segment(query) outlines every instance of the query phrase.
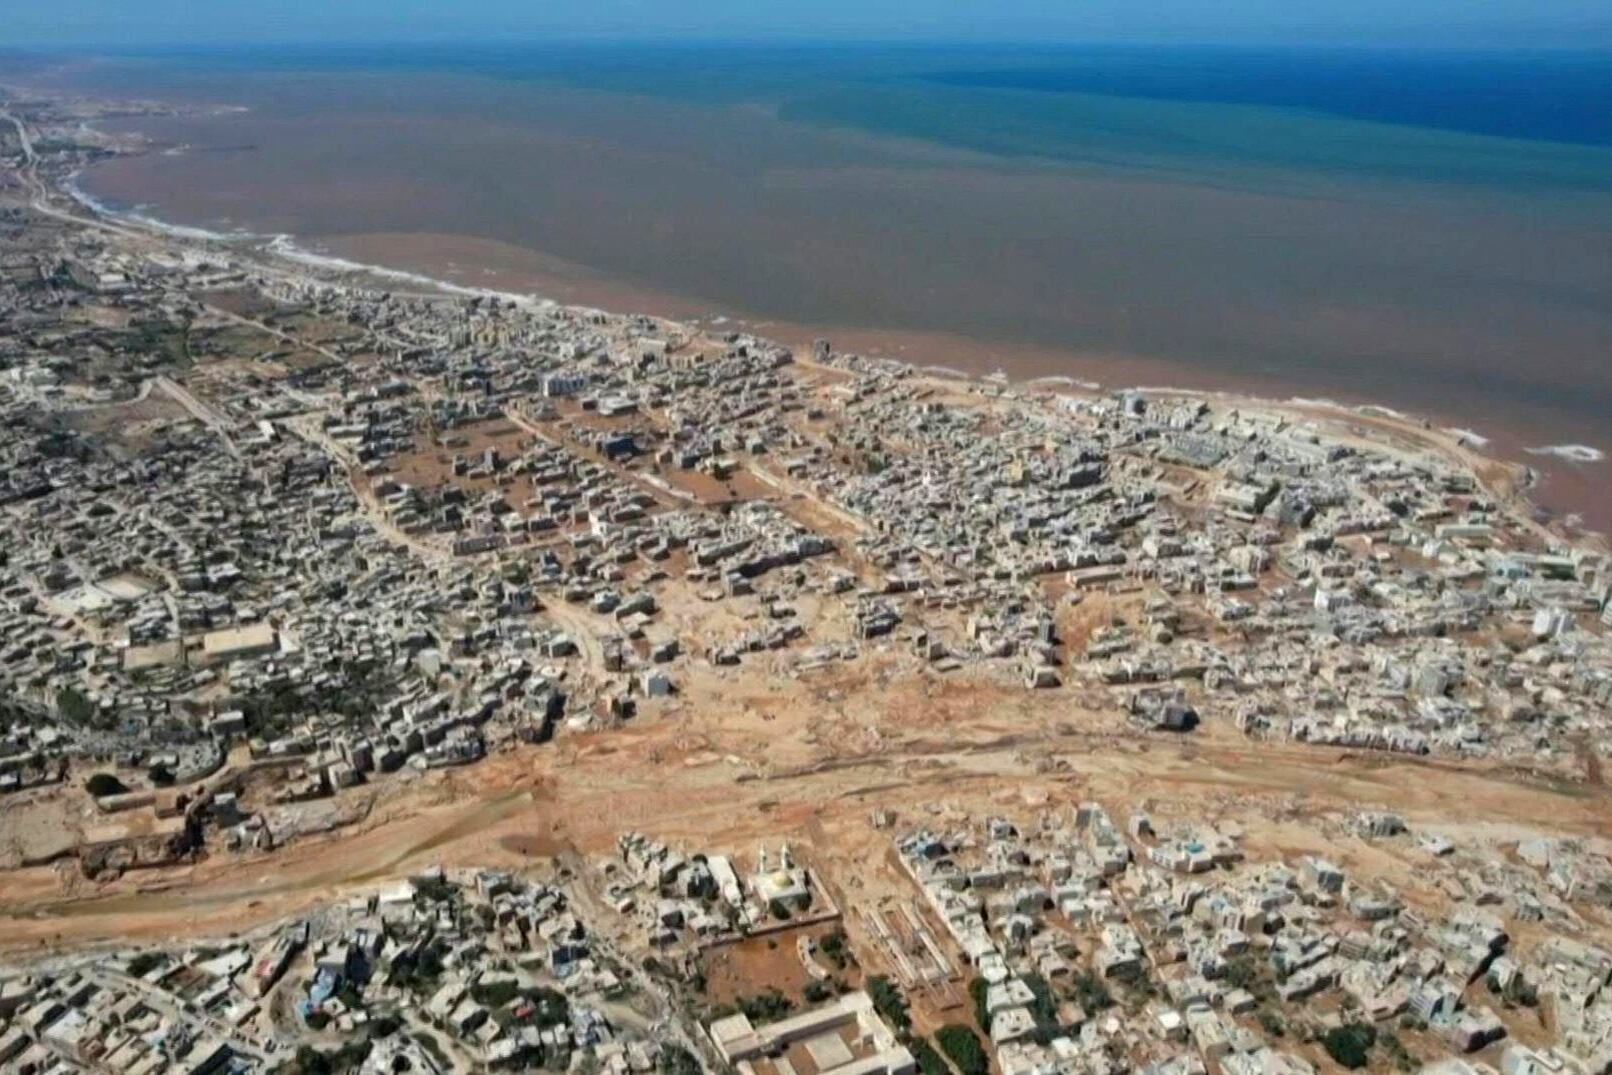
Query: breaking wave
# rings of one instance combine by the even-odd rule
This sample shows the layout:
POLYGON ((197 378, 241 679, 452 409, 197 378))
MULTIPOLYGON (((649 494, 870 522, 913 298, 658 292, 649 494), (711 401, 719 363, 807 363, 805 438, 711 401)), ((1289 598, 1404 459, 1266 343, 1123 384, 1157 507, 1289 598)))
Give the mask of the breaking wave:
POLYGON ((1556 457, 1567 461, 1581 463, 1596 463, 1605 459, 1605 453, 1594 447, 1576 444, 1566 444, 1528 448, 1527 452, 1532 455, 1556 457))

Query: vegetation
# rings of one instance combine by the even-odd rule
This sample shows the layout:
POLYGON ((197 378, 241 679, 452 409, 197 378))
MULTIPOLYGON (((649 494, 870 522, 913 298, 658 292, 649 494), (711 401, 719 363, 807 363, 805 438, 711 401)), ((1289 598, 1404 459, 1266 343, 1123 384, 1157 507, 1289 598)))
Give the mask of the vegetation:
POLYGON ((701 1075, 701 1066, 699 1060, 687 1050, 675 1044, 669 1044, 662 1047, 658 1057, 657 1066, 661 1075, 701 1075))
POLYGON ((126 793, 129 789, 114 774, 99 772, 90 776, 86 781, 85 786, 89 794, 98 798, 126 793))
POLYGON ((1329 1056, 1340 1065, 1351 1070, 1362 1068, 1367 1064, 1370 1050, 1376 1040, 1376 1031, 1371 1025, 1359 1023, 1350 1023, 1328 1030, 1322 1039, 1322 1044, 1329 1056))
POLYGON ((936 1040, 940 1048, 952 1061, 960 1075, 989 1075, 989 1060, 974 1030, 960 1024, 947 1024, 936 1033, 936 1040))
POLYGON ((769 901, 768 908, 769 914, 774 918, 781 921, 787 921, 793 916, 790 908, 787 903, 779 899, 775 898, 769 901))
POLYGON ((488 1008, 502 1008, 520 995, 520 987, 514 979, 501 979, 490 981, 480 981, 471 987, 471 996, 476 1002, 488 1008))
POLYGON ((75 687, 67 686, 58 691, 56 698, 56 708, 65 721, 75 724, 89 724, 95 715, 95 707, 85 695, 75 687))
POLYGON ((1114 1002, 1112 995, 1100 977, 1088 970, 1074 978, 1073 987, 1076 1001, 1086 1013, 1093 1014, 1113 1006, 1114 1002))
POLYGON ((127 967, 127 973, 133 977, 140 978, 165 962, 165 958, 162 954, 155 952, 141 952, 132 958, 127 967))
POLYGON ((820 1003, 830 998, 834 992, 828 982, 813 979, 806 984, 802 991, 805 1000, 812 1003, 820 1003))
POLYGON ((1286 1032, 1286 1028, 1282 1019, 1273 1012, 1261 1011, 1258 1015, 1258 1020, 1266 1034, 1273 1038, 1282 1038, 1286 1032))
POLYGON ((847 937, 843 930, 836 930, 819 939, 818 946, 823 955, 827 959, 838 969, 844 969, 855 961, 847 946, 847 937))
POLYGON ((983 977, 976 976, 969 983, 968 990, 973 1006, 976 1025, 985 1033, 989 1033, 988 991, 989 985, 983 977))
POLYGON ((896 1032, 901 1038, 906 1039, 911 1033, 911 1020, 907 1003, 897 987, 885 976, 875 976, 867 980, 866 988, 877 1012, 896 1032))
POLYGON ((290 1075, 339 1075, 360 1070, 371 1049, 369 1039, 347 1042, 335 1051, 327 1053, 306 1045, 298 1048, 292 1061, 282 1069, 290 1075))
POLYGON ((456 886, 438 877, 424 876, 411 879, 416 903, 429 903, 450 902, 458 898, 459 891, 456 886))
POLYGON ((169 787, 175 783, 176 777, 165 765, 158 764, 150 767, 147 774, 152 784, 159 787, 169 787))
POLYGON ((918 1065, 921 1075, 951 1075, 951 1071, 945 1061, 927 1039, 919 1037, 909 1043, 909 1049, 918 1065))
POLYGON ((1419 1067, 1419 1062, 1406 1048, 1397 1036, 1389 1031, 1378 1034, 1377 1043, 1393 1061, 1397 1070, 1407 1073, 1414 1071, 1419 1067))
POLYGON ((1029 1008, 1039 1030, 1055 1030, 1058 1024, 1057 1001, 1044 977, 1036 973, 1029 973, 1021 978, 1035 996, 1029 1008))
POLYGON ((774 988, 763 993, 739 999, 739 1008, 753 1024, 758 1026, 780 1019, 789 1014, 794 1005, 785 994, 774 988))
POLYGON ((389 1037, 401 1028, 403 1022, 394 1014, 384 1014, 371 1019, 367 1025, 369 1034, 372 1039, 377 1039, 389 1037))
POLYGON ((390 975, 391 983, 415 992, 422 992, 433 990, 443 970, 443 949, 440 942, 433 942, 412 958, 404 958, 394 961, 390 975))
POLYGON ((413 1035, 414 1040, 434 1059, 442 1070, 451 1070, 453 1065, 440 1043, 432 1034, 425 1032, 418 1032, 413 1035))
POLYGON ((1228 963, 1226 968, 1225 981, 1232 987, 1251 991, 1258 979, 1258 967, 1252 956, 1244 955, 1235 958, 1228 963))

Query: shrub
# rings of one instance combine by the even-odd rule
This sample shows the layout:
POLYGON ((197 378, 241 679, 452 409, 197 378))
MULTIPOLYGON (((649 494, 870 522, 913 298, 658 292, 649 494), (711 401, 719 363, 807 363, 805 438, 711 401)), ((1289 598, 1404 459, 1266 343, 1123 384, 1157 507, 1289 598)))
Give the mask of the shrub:
POLYGON ((803 990, 803 996, 808 1002, 819 1003, 828 999, 832 994, 832 989, 826 982, 813 979, 806 984, 803 990))
POLYGON ((148 777, 152 784, 159 787, 167 787, 172 785, 176 779, 175 775, 164 765, 158 764, 151 767, 148 771, 148 777))
POLYGON ((989 1060, 975 1033, 967 1027, 959 1024, 948 1024, 937 1032, 936 1039, 941 1049, 952 1061, 960 1075, 989 1075, 989 1060))

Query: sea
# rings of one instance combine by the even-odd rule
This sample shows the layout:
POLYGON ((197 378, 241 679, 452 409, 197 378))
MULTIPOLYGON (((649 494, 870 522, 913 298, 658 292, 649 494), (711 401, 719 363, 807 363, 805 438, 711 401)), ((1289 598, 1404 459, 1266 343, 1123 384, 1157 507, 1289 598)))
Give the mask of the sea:
POLYGON ((521 42, 490 44, 219 48, 0 59, 0 82, 191 105, 183 115, 105 121, 106 128, 150 136, 154 152, 97 164, 78 178, 84 194, 118 210, 212 231, 286 235, 306 250, 488 288, 756 328, 793 342, 819 338, 924 364, 1020 378, 1061 377, 1113 387, 1140 384, 1377 404, 1420 417, 1539 469, 1541 505, 1612 527, 1612 52, 1000 45, 521 42))

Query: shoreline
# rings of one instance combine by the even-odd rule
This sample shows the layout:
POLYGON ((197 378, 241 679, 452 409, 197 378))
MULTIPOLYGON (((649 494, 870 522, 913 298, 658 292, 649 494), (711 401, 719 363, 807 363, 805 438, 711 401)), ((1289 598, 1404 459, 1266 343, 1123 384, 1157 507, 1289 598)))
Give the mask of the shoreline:
POLYGON ((949 333, 843 325, 816 325, 719 309, 696 298, 669 294, 611 279, 522 246, 477 237, 431 233, 380 233, 321 237, 311 241, 333 252, 335 261, 383 266, 388 274, 400 265, 408 275, 435 280, 455 292, 478 289, 461 274, 470 268, 492 280, 482 289, 494 295, 529 289, 549 301, 592 308, 636 312, 716 328, 731 327, 778 340, 801 354, 809 353, 814 338, 827 338, 842 350, 903 362, 926 374, 1001 381, 1026 389, 1055 389, 1087 393, 1132 390, 1161 395, 1198 395, 1273 407, 1324 408, 1348 417, 1379 415, 1452 438, 1470 450, 1503 464, 1532 471, 1529 499, 1579 536, 1600 538, 1612 532, 1612 505, 1599 493, 1608 477, 1588 471, 1606 462, 1605 450, 1595 445, 1550 443, 1545 431, 1495 425, 1473 430, 1470 416, 1401 410, 1372 398, 1305 394, 1303 387, 1276 375, 1263 378, 1213 377, 1177 361, 1129 354, 1102 354, 974 338, 949 333))
POLYGON ((810 353, 813 340, 826 337, 840 350, 901 362, 926 375, 999 382, 1025 389, 1089 393, 1131 390, 1154 395, 1191 395, 1316 416, 1319 411, 1346 420, 1382 418, 1410 433, 1516 472, 1515 493, 1573 540, 1605 541, 1612 532, 1612 501, 1604 496, 1605 476, 1585 472, 1607 461, 1602 447, 1580 444, 1541 444, 1539 433, 1493 425, 1474 432, 1466 416, 1404 412, 1377 400, 1302 395, 1303 388, 1275 375, 1262 378, 1203 377, 1203 371, 1180 361, 1145 356, 1098 354, 919 330, 809 324, 718 309, 716 304, 615 280, 526 246, 470 235, 423 232, 390 232, 303 237, 284 232, 220 231, 161 219, 138 207, 121 211, 83 188, 77 171, 62 186, 62 192, 101 219, 187 241, 218 245, 286 261, 309 270, 418 287, 446 296, 495 298, 525 305, 570 307, 646 315, 718 329, 740 330, 776 340, 800 354, 810 353), (472 269, 483 281, 462 279, 472 269))

